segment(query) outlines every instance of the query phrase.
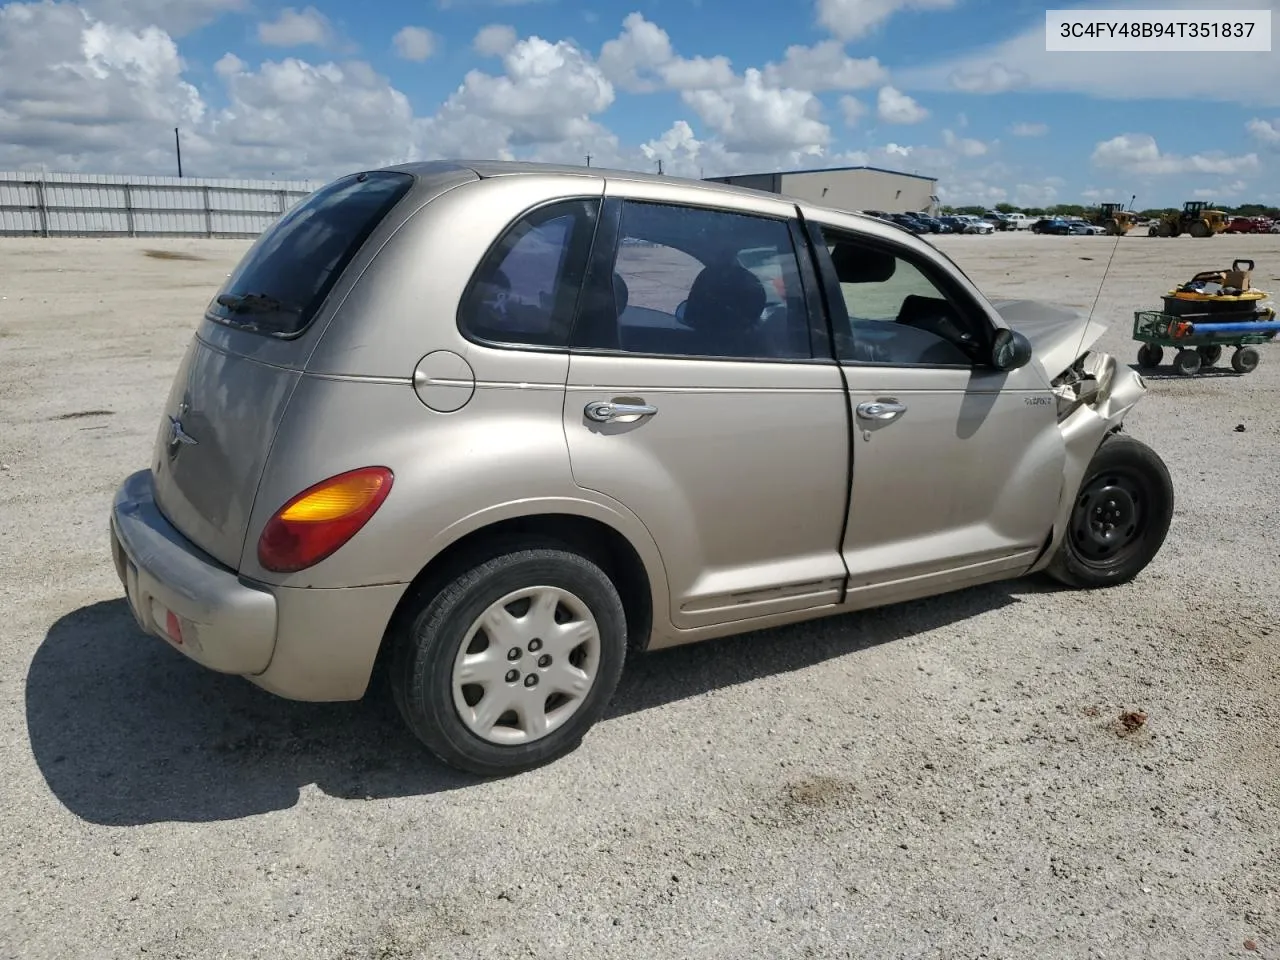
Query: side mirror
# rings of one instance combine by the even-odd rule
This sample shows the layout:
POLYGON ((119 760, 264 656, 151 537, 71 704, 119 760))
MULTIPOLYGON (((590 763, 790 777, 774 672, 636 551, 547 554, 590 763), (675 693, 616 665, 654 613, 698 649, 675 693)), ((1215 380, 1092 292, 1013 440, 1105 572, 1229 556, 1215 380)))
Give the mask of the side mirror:
POLYGON ((991 365, 999 371, 1008 372, 1025 366, 1032 358, 1032 345, 1024 335, 1008 329, 1001 329, 996 333, 991 353, 991 365))
POLYGON ((675 309, 674 314, 675 318, 680 322, 683 323, 687 305, 687 300, 680 302, 675 309))

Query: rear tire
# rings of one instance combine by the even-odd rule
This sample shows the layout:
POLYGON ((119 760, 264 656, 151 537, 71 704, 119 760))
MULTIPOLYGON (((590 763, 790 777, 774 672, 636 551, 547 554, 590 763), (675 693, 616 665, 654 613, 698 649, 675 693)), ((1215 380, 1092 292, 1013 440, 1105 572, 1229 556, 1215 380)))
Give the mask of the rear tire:
POLYGON ((1235 351, 1231 359, 1231 364, 1234 371, 1240 374, 1252 373, 1260 363, 1260 351, 1254 346, 1242 346, 1235 351))
POLYGON ((1199 346, 1197 350, 1201 358, 1203 368, 1208 368, 1212 367, 1220 360, 1223 349, 1221 345, 1199 346))
POLYGON ((1076 497, 1062 542, 1045 572, 1058 581, 1076 589, 1093 589, 1127 583, 1141 573, 1162 548, 1170 525, 1174 506, 1174 489, 1166 464, 1152 449, 1132 437, 1117 433, 1105 438, 1090 463, 1076 497))
POLYGON ((494 557, 457 576, 434 596, 425 598, 391 641, 390 681, 396 706, 409 729, 439 760, 462 771, 483 776, 510 775, 554 761, 575 750, 588 730, 602 717, 620 679, 627 651, 627 623, 621 598, 605 572, 591 560, 567 549, 529 548, 494 557), (480 621, 495 618, 492 628, 480 621))
POLYGON ((1188 231, 1192 237, 1199 238, 1204 238, 1210 236, 1211 231, 1208 225, 1203 221, 1196 221, 1190 225, 1188 231))

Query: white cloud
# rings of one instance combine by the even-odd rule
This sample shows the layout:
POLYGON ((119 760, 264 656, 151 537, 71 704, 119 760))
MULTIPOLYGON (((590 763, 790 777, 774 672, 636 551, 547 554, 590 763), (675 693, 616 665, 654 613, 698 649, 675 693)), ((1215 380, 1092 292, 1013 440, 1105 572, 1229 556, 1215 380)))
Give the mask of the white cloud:
POLYGON ((648 162, 650 170, 656 168, 658 161, 662 162, 663 172, 669 175, 699 178, 705 175, 708 160, 715 164, 724 159, 722 150, 715 144, 709 144, 697 138, 691 126, 684 120, 678 120, 660 136, 641 145, 640 150, 648 162))
POLYGON ((1192 194, 1197 198, 1213 201, 1217 199, 1232 199, 1237 198, 1247 189, 1248 185, 1244 180, 1237 180, 1221 185, 1215 189, 1195 189, 1192 194))
MULTIPOLYGON (((405 94, 363 60, 315 62, 287 55, 263 62, 240 49, 223 54, 202 77, 207 93, 194 86, 172 35, 163 29, 97 19, 72 2, 0 4, 0 169, 31 167, 145 174, 174 172, 172 127, 181 126, 185 173, 202 176, 328 177, 354 169, 412 159, 465 156, 542 159, 581 164, 590 152, 593 165, 654 170, 659 159, 667 172, 698 176, 757 170, 866 163, 929 172, 950 170, 958 152, 894 143, 858 151, 833 152, 833 133, 817 95, 801 82, 809 71, 811 85, 833 90, 866 82, 869 61, 853 61, 835 42, 790 48, 776 63, 738 73, 724 57, 679 57, 663 30, 635 15, 598 59, 572 42, 517 36, 511 28, 494 25, 477 33, 475 47, 498 59, 490 69, 469 71, 433 114, 416 116, 405 94), (685 114, 624 145, 599 119, 614 104, 620 79, 651 89, 680 91, 685 114)), ((301 4, 264 27, 267 39, 278 43, 335 42, 333 27, 301 4)), ((846 123, 870 113, 864 98, 841 97, 833 107, 846 123)), ((392 46, 403 55, 422 55, 421 38, 402 32, 392 46)), ((239 0, 192 0, 205 17, 230 8, 239 0)), ((909 98, 892 90, 890 112, 924 112, 909 98)), ((160 9, 163 0, 139 0, 139 5, 160 9)))
POLYGON ((325 46, 332 40, 332 29, 327 18, 312 5, 300 11, 292 7, 284 8, 276 20, 259 22, 257 34, 259 41, 269 46, 292 47, 308 45, 325 46))
POLYGON ((1001 93, 1024 85, 1028 78, 1022 71, 1011 70, 999 62, 974 66, 961 66, 952 71, 948 78, 951 87, 959 92, 986 94, 1001 93))
POLYGON ((685 59, 676 54, 666 31, 636 12, 624 18, 622 33, 602 46, 598 62, 605 76, 622 89, 634 92, 649 92, 665 88, 683 90, 715 89, 732 85, 736 80, 730 61, 722 56, 685 59))
POLYGON ((865 36, 899 10, 938 11, 949 9, 955 5, 956 0, 817 0, 816 10, 818 22, 840 40, 850 40, 865 36))
POLYGON ((497 57, 502 57, 516 45, 517 35, 515 29, 509 25, 499 24, 492 24, 479 29, 473 41, 473 49, 482 56, 497 57))
POLYGON ((846 125, 850 127, 856 126, 867 111, 866 105, 858 99, 849 95, 840 97, 839 104, 846 125))
POLYGON ((416 151, 414 114, 407 98, 365 62, 311 64, 294 58, 264 63, 254 71, 241 62, 228 63, 223 60, 218 71, 225 81, 229 103, 211 118, 206 142, 192 154, 197 163, 226 165, 233 156, 238 170, 330 176, 344 171, 411 159, 416 151))
POLYGON ((171 35, 156 27, 128 27, 97 21, 71 3, 10 3, 0 8, 0 166, 9 169, 42 163, 53 169, 94 169, 104 172, 173 169, 173 126, 192 128, 205 120, 205 106, 197 89, 184 79, 182 61, 171 35))
POLYGON ((1097 144, 1091 160, 1097 167, 1117 169, 1139 174, 1160 175, 1199 173, 1230 175, 1257 169, 1259 165, 1258 155, 1252 153, 1231 157, 1219 151, 1184 156, 1162 153, 1154 137, 1148 134, 1123 134, 1097 144))
POLYGON ((589 117, 606 109, 615 99, 614 87, 587 54, 567 41, 550 42, 537 36, 531 36, 517 43, 503 57, 504 75, 494 76, 475 70, 467 73, 462 84, 446 103, 441 113, 460 123, 464 114, 504 126, 514 144, 542 144, 583 137, 595 128, 589 117))
POLYGON ((986 155, 989 150, 988 144, 976 139, 959 137, 949 128, 943 131, 944 146, 962 156, 971 158, 986 155))
POLYGON ((727 150, 734 152, 759 153, 796 150, 806 153, 818 152, 830 141, 830 129, 820 120, 821 104, 814 95, 806 91, 768 87, 758 69, 748 69, 739 84, 725 89, 687 90, 683 95, 684 101, 696 111, 704 123, 721 138, 727 150))
MULTIPOLYGON (((895 82, 905 89, 993 94, 1011 90, 1082 93, 1102 99, 1204 100, 1266 106, 1280 105, 1280 58, 1269 52, 1208 52, 1189 55, 1095 52, 1058 52, 1046 55, 1043 19, 1033 19, 1023 31, 980 50, 946 58, 926 66, 895 71, 895 82)), ((1152 5, 1146 0, 1109 0, 1108 9, 1137 9, 1152 5)), ((1161 8, 1204 8, 1204 0, 1161 0, 1161 8)))
POLYGON ((1012 201, 1015 205, 1023 207, 1048 207, 1058 202, 1059 190, 1053 182, 1044 181, 1039 183, 1018 183, 1014 188, 1012 201))
POLYGON ((393 36, 393 45, 397 55, 404 59, 416 62, 423 62, 434 54, 438 46, 438 40, 435 34, 428 29, 416 26, 405 26, 393 36))
POLYGON ((1254 118, 1249 121, 1246 125, 1247 132, 1260 142, 1270 145, 1280 145, 1280 120, 1270 121, 1254 118))
POLYGON ((82 8, 94 18, 123 27, 137 29, 156 27, 173 36, 180 36, 209 23, 228 13, 246 11, 249 6, 248 0, 86 0, 82 8))
POLYGON ((976 205, 991 206, 1008 200, 1008 191, 1003 187, 989 182, 981 176, 966 175, 945 179, 938 184, 937 191, 940 200, 947 205, 956 206, 976 205))
POLYGON ((929 112, 909 96, 892 86, 886 85, 879 90, 877 101, 878 116, 885 122, 897 124, 914 124, 922 121, 929 116, 929 112))
POLYGON ((888 72, 875 57, 864 59, 855 59, 848 56, 842 44, 833 40, 827 40, 810 47, 795 45, 787 47, 782 63, 768 63, 762 72, 768 85, 801 89, 817 92, 827 90, 854 90, 873 86, 887 79, 888 72))
POLYGON ((1018 137, 1038 137, 1046 135, 1050 129, 1047 124, 1038 122, 1020 122, 1013 125, 1010 129, 1011 134, 1018 137))

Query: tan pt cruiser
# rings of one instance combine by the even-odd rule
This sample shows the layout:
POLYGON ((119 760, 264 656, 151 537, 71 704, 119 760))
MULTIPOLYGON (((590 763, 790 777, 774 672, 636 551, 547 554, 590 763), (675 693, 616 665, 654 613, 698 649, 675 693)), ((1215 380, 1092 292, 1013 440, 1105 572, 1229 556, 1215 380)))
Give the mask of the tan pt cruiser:
POLYGON ((294 207, 257 240, 208 306, 175 377, 149 467, 124 480, 110 518, 114 562, 139 625, 210 669, 244 676, 280 696, 308 701, 361 699, 378 664, 409 727, 439 759, 473 773, 504 775, 570 752, 607 708, 629 654, 892 603, 1041 571, 1084 589, 1128 582, 1149 563, 1165 541, 1174 503, 1169 473, 1157 454, 1119 430, 1146 387, 1139 375, 1091 348, 1104 328, 1075 311, 1028 301, 987 301, 957 265, 930 244, 887 222, 744 189, 632 173, 528 164, 433 162, 373 170, 337 179, 294 207))

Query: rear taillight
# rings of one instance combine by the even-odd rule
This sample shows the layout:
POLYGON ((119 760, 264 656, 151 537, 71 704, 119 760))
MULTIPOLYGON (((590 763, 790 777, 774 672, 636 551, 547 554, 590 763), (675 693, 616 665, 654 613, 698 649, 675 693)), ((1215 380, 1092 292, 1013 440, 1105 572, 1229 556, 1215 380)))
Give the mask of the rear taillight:
POLYGON ((274 514, 264 529, 258 543, 258 561, 265 570, 281 573, 295 572, 310 567, 334 553, 347 542, 369 521, 388 495, 393 481, 393 473, 385 467, 368 467, 340 474, 314 485, 293 498, 274 514))

